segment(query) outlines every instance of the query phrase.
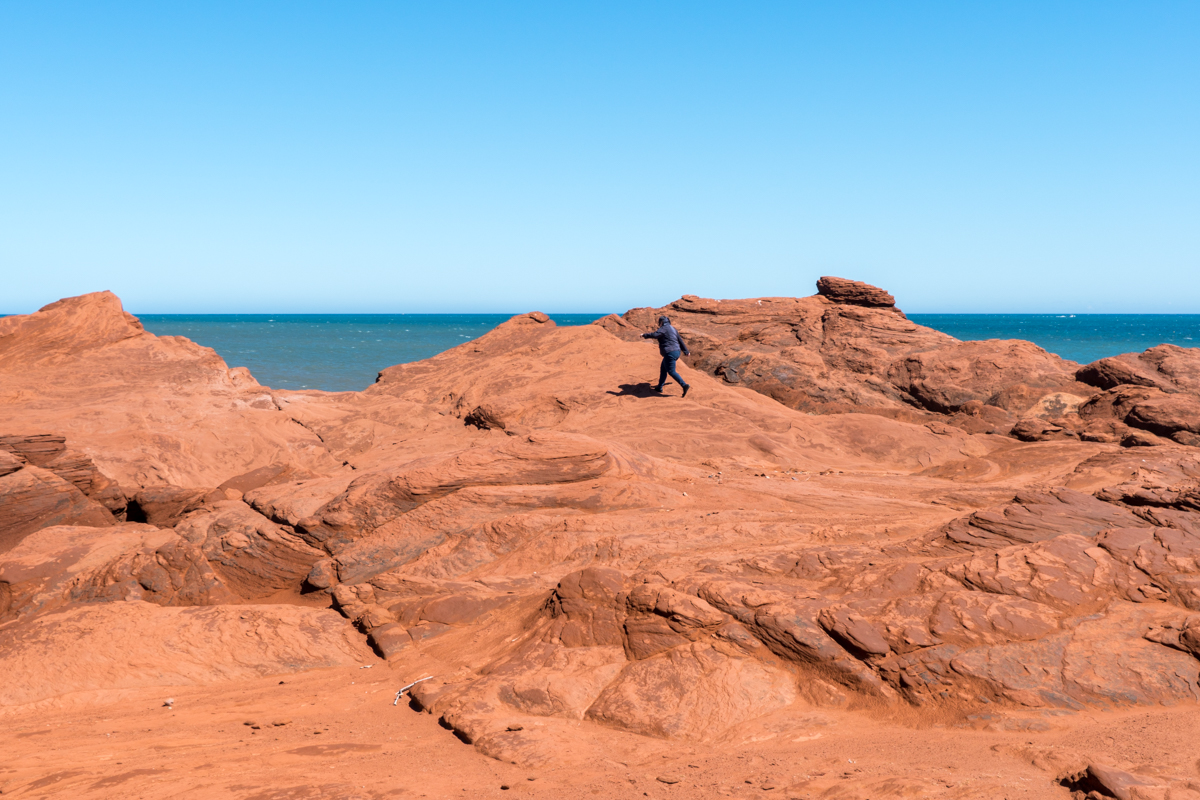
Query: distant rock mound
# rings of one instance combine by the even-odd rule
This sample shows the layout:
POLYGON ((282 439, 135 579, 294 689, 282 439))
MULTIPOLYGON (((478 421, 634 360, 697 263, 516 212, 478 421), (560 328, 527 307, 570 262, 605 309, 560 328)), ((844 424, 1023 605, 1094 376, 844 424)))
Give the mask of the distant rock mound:
POLYGON ((337 466, 318 438, 280 409, 269 389, 261 386, 245 368, 230 369, 214 351, 177 336, 158 337, 144 330, 138 319, 123 310, 120 300, 107 291, 57 301, 32 314, 0 318, 0 407, 4 407, 3 432, 48 431, 65 438, 101 470, 124 487, 218 485, 232 476, 275 463, 322 470, 337 466))
POLYGON ((836 303, 882 308, 895 306, 895 299, 891 294, 879 288, 866 283, 837 277, 826 276, 818 279, 817 286, 818 294, 836 303))
POLYGON ((870 413, 914 422, 940 419, 972 433, 1009 433, 1022 418, 1057 419, 1075 410, 1096 391, 1075 379, 1078 366, 1025 341, 999 340, 961 342, 941 332, 911 322, 894 304, 894 298, 880 288, 840 278, 825 277, 818 280, 818 295, 804 298, 764 298, 741 300, 713 300, 688 295, 664 308, 640 308, 598 320, 596 324, 629 341, 634 341, 664 313, 670 315, 693 351, 687 363, 729 383, 753 389, 795 409, 815 413, 870 413))

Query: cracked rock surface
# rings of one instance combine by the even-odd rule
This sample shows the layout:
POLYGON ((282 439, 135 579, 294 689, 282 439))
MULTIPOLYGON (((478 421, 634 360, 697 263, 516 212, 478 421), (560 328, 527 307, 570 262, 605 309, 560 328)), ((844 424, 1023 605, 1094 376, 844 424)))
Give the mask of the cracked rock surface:
MULTIPOLYGON (((425 361, 387 367, 364 392, 274 392, 187 339, 152 336, 107 292, 59 301, 34 314, 0 320, 0 659, 13 687, 0 695, 0 713, 21 724, 46 711, 95 708, 162 687, 185 687, 225 709, 268 708, 267 686, 300 718, 327 692, 340 698, 320 723, 338 725, 376 691, 397 729, 423 724, 420 747, 473 747, 473 761, 435 785, 454 793, 502 763, 560 776, 529 791, 570 797, 594 779, 614 797, 629 789, 727 796, 736 784, 798 797, 1197 796, 1194 746, 1163 734, 1157 760, 1105 742, 1118 720, 1169 718, 1200 703, 1200 438, 1200 358, 1167 345, 1081 367, 1025 342, 962 342, 909 322, 886 291, 826 277, 813 297, 717 301, 687 296, 663 309, 638 309, 582 327, 560 328, 543 313, 520 314, 481 337, 425 361), (637 336, 668 312, 691 346, 688 398, 648 391, 659 370, 656 349, 637 336), (975 772, 966 783, 931 766, 958 754, 975 772), (396 689, 424 676, 404 700, 390 706, 396 689), (900 732, 941 742, 926 751, 900 732), (863 766, 839 747, 871 753, 863 766)), ((113 774, 100 769, 56 778, 58 788, 102 797, 113 774)), ((34 794, 39 778, 17 771, 0 789, 34 794)), ((359 787, 385 797, 383 757, 359 787)), ((292 736, 257 719, 244 736, 292 736)), ((296 742, 294 759, 332 752, 296 742)), ((242 792, 216 779, 201 794, 242 792)), ((345 785, 310 796, 354 796, 345 785)))

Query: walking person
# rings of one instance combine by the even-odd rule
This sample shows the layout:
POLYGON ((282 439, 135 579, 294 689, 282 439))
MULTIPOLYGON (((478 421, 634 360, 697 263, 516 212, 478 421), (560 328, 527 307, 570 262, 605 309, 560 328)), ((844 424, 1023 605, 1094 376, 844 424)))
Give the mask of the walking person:
POLYGON ((682 396, 686 397, 690 387, 682 378, 676 370, 676 361, 683 355, 690 355, 690 351, 671 322, 668 316, 664 315, 658 318, 659 327, 656 331, 642 334, 642 338, 657 339, 662 359, 658 384, 653 391, 662 392, 668 376, 674 379, 683 389, 682 396))

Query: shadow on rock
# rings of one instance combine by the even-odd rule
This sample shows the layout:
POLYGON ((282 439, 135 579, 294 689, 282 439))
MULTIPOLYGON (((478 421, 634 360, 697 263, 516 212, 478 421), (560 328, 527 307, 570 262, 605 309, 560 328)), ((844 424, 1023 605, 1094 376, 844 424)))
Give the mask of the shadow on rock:
POLYGON ((655 391, 649 382, 634 384, 620 384, 618 388, 622 391, 616 392, 610 390, 607 394, 615 396, 630 396, 642 398, 662 397, 667 395, 661 392, 655 391))

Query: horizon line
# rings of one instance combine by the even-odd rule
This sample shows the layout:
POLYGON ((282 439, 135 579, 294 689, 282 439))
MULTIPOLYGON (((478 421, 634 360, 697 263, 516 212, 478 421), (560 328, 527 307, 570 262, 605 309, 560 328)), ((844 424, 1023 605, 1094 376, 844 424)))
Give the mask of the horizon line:
MULTIPOLYGON (((168 312, 150 311, 132 311, 124 309, 135 317, 146 316, 450 316, 514 316, 538 312, 549 315, 594 316, 598 318, 612 314, 622 316, 624 312, 568 311, 543 311, 536 309, 521 311, 313 311, 175 311, 168 312)), ((1084 312, 1072 311, 900 311, 907 316, 919 315, 970 316, 1036 316, 1059 317, 1134 316, 1200 316, 1200 311, 1179 312, 1171 311, 1143 312, 1127 311, 1084 312)), ((36 313, 39 309, 27 312, 0 312, 0 318, 12 316, 24 316, 36 313)))

